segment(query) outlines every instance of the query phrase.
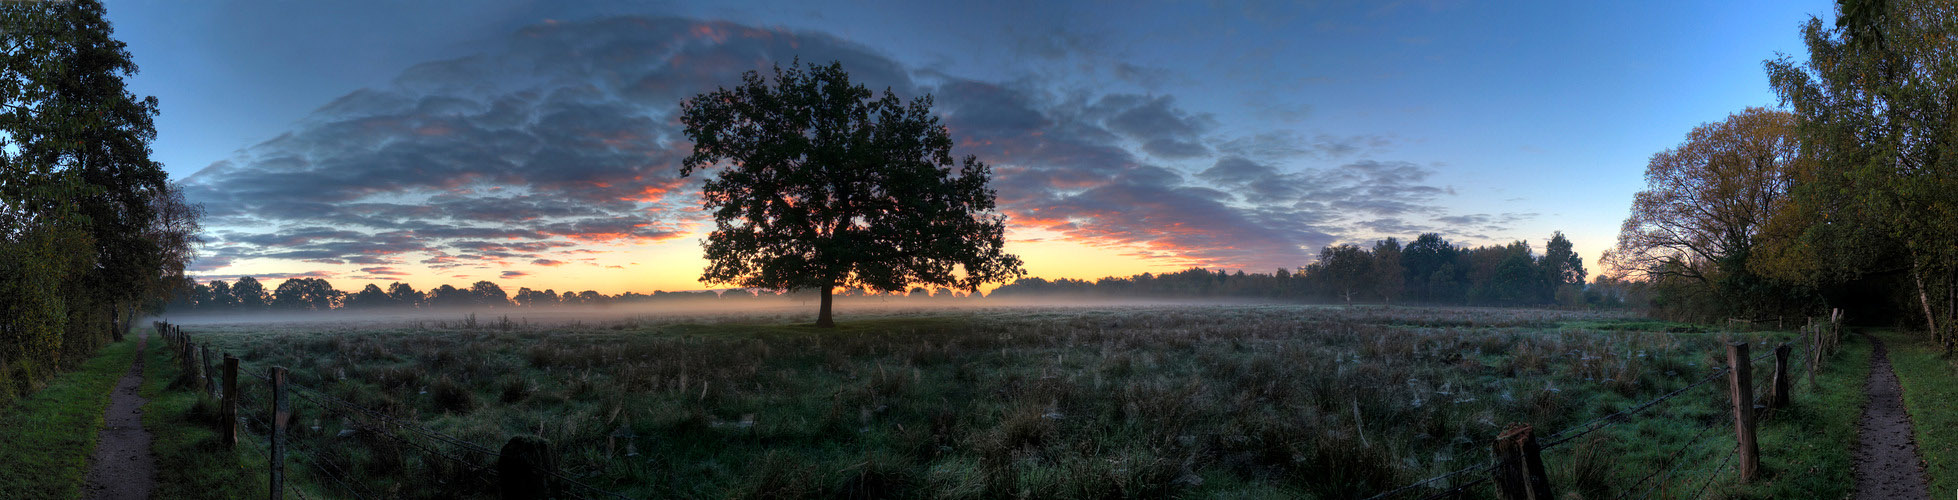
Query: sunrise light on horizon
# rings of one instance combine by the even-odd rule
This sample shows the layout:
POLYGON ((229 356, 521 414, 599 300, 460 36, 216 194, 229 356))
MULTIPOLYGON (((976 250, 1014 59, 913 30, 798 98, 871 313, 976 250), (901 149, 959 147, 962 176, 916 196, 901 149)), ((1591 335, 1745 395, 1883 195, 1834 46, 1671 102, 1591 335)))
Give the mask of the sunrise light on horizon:
POLYGON ((712 223, 699 208, 700 177, 679 178, 677 161, 689 151, 676 119, 680 100, 738 82, 742 72, 791 62, 841 62, 857 82, 907 98, 930 94, 957 147, 993 165, 1000 209, 1010 217, 1006 250, 1024 258, 1030 277, 1089 279, 1200 267, 1261 272, 1307 266, 1324 246, 1438 232, 1459 246, 1528 241, 1539 251, 1554 230, 1567 233, 1595 276, 1599 254, 1611 246, 1650 155, 1680 142, 1684 131, 1739 110, 1737 103, 1775 106, 1759 62, 1772 53, 1803 54, 1796 24, 1833 8, 1822 1, 1538 6, 1439 1, 1240 6, 1049 4, 987 7, 897 3, 559 4, 498 1, 483 3, 113 3, 109 16, 142 69, 130 89, 161 101, 155 156, 209 214, 194 278, 321 276, 345 291, 399 280, 421 288, 491 279, 504 287, 620 293, 704 289, 700 241, 712 223))

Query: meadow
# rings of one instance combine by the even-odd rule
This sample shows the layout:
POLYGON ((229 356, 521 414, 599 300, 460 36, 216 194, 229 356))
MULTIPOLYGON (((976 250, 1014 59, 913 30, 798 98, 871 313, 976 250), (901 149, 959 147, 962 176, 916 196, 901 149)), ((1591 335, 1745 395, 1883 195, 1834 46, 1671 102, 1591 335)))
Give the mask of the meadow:
MULTIPOLYGON (((1646 320, 1619 313, 1523 309, 1159 304, 854 311, 835 329, 812 329, 806 310, 790 310, 592 319, 466 316, 419 321, 209 324, 186 327, 199 341, 243 358, 247 373, 284 365, 296 385, 493 449, 515 434, 541 435, 556 447, 559 470, 583 483, 634 497, 1065 498, 1151 497, 1356 498, 1490 461, 1490 439, 1512 423, 1530 423, 1546 438, 1677 390, 1681 395, 1544 452, 1554 485, 1589 499, 1650 490, 1661 498, 1690 497, 1696 488, 1739 498, 1822 494, 1850 485, 1843 437, 1815 429, 1851 428, 1859 401, 1858 343, 1819 373, 1820 390, 1796 391, 1796 404, 1762 425, 1766 480, 1738 487, 1715 466, 1734 446, 1724 380, 1693 386, 1723 364, 1726 342, 1751 341, 1757 354, 1795 336, 1788 332, 1732 332, 1646 320)), ((336 478, 291 465, 309 496, 429 498, 496 494, 479 469, 492 460, 438 441, 410 442, 364 428, 370 417, 295 399, 294 462, 330 464, 336 478)), ((216 404, 181 401, 190 422, 213 422, 216 404)), ((263 385, 241 375, 249 399, 263 403, 263 385)), ((1461 482, 1458 478, 1405 493, 1416 498, 1461 482)), ((1757 393, 1766 391, 1768 364, 1756 364, 1757 393)), ((1467 490, 1469 497, 1491 496, 1487 487, 1467 490)), ((239 462, 258 459, 241 448, 239 462)))

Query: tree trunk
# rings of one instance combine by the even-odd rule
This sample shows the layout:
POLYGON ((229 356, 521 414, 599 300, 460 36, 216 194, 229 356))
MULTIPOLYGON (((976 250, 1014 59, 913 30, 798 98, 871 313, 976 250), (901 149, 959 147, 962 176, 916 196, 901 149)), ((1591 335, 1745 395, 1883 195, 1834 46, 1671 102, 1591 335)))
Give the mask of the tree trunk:
POLYGON ((1937 339, 1942 343, 1942 339, 1937 328, 1936 321, 1924 284, 1921 267, 1914 266, 1912 274, 1915 282, 1920 301, 1927 324, 1928 331, 1937 339))
POLYGON ((127 325, 122 322, 123 313, 121 311, 121 306, 112 304, 111 309, 110 325, 111 331, 111 340, 114 342, 119 342, 123 340, 124 333, 127 329, 127 325))
POLYGON ((820 328, 831 328, 835 327, 832 315, 832 300, 833 286, 824 286, 821 291, 821 295, 818 318, 815 325, 820 328))

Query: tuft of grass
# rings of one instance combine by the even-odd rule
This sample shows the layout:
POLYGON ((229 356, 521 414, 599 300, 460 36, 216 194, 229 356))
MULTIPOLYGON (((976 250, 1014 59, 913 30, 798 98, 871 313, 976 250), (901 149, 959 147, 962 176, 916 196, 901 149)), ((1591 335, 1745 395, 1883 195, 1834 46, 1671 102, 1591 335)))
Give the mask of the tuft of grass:
MULTIPOLYGON (((1810 388, 1805 377, 1791 374, 1791 403, 1788 408, 1775 411, 1758 424, 1757 439, 1761 447, 1762 477, 1754 483, 1744 486, 1732 484, 1731 470, 1713 490, 1734 498, 1847 498, 1854 492, 1853 454, 1857 441, 1857 426, 1867 399, 1864 389, 1874 346, 1857 335, 1844 339, 1839 351, 1816 373, 1814 389, 1810 388)), ((1791 372, 1798 372, 1801 363, 1791 358, 1791 372)), ((1756 381, 1757 391, 1765 391, 1765 385, 1756 381)), ((1799 350, 1793 357, 1800 358, 1799 350)))
POLYGON ((77 498, 86 478, 88 461, 94 450, 114 386, 128 370, 135 357, 135 341, 132 334, 126 341, 109 344, 75 371, 57 376, 41 390, 19 400, 0 417, 0 491, 11 499, 77 498))
POLYGON ((1924 461, 1927 485, 1934 496, 1958 490, 1958 434, 1949 431, 1958 427, 1958 411, 1951 410, 1958 405, 1958 367, 1952 358, 1945 357, 1938 346, 1922 335, 1885 330, 1870 332, 1883 340, 1889 351, 1889 357, 1902 388, 1904 402, 1914 428, 1916 443, 1924 461))
MULTIPOLYGON (((1723 363, 1722 342, 1741 339, 1767 345, 1792 336, 1774 332, 1722 333, 1595 312, 1476 308, 1237 306, 1020 308, 866 315, 831 330, 808 327, 805 316, 646 317, 611 323, 468 325, 412 328, 242 325, 199 329, 203 340, 243 356, 247 370, 287 365, 295 383, 493 448, 515 434, 550 439, 567 475, 626 495, 661 497, 1154 497, 1341 498, 1367 495, 1487 461, 1490 439, 1510 422, 1530 422, 1543 436, 1685 387, 1723 363)), ((1588 496, 1616 494, 1669 459, 1691 430, 1722 425, 1726 403, 1715 384, 1547 454, 1559 487, 1588 496)), ((467 473, 363 430, 339 438, 349 416, 301 404, 299 420, 321 422, 322 430, 292 436, 295 445, 323 450, 376 491, 403 498, 434 498, 472 492, 467 473)), ((1696 458, 1724 452, 1716 438, 1686 450, 1696 458)))
MULTIPOLYGON (((182 371, 165 350, 151 346, 147 353, 141 394, 150 401, 144 407, 143 424, 152 434, 151 449, 158 463, 152 499, 262 498, 267 496, 268 465, 262 457, 247 450, 255 443, 241 440, 233 450, 224 450, 216 428, 222 418, 220 404, 206 392, 182 389, 170 383, 182 371)), ((250 439, 241 426, 241 439, 250 439)), ((240 373, 241 383, 250 376, 240 373)))

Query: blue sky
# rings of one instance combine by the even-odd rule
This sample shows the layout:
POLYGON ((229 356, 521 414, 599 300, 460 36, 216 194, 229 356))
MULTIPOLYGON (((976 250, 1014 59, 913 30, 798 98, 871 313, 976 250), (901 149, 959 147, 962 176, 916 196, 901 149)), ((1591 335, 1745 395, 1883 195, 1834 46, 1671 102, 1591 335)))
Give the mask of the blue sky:
POLYGON ((1540 242, 1563 229, 1590 263, 1613 242, 1650 155, 1677 144, 1692 127, 1750 106, 1775 105, 1760 63, 1780 52, 1800 56, 1798 23, 1833 12, 1826 2, 1336 2, 1302 3, 820 2, 580 3, 492 2, 110 2, 110 18, 142 68, 132 90, 161 99, 155 155, 177 179, 190 179, 192 199, 213 207, 208 255, 197 268, 208 276, 310 274, 351 281, 401 279, 430 284, 493 277, 541 287, 594 280, 607 291, 698 288, 698 223, 685 180, 666 179, 659 149, 680 147, 663 128, 671 107, 608 79, 631 77, 684 97, 773 58, 838 56, 874 86, 937 95, 962 149, 996 165, 1003 206, 1016 218, 1011 244, 1037 276, 1084 277, 1205 266, 1262 270, 1306 264, 1320 245, 1436 231, 1459 243, 1540 242), (511 165, 476 173, 469 152, 498 134, 519 134, 536 143, 511 165), (529 129, 480 127, 492 102, 514 96, 533 105, 529 129), (609 146, 544 132, 551 110, 574 109, 585 136, 616 135, 609 146), (619 193, 581 188, 627 180, 629 201, 561 208, 547 200, 619 193), (569 109, 546 104, 580 78, 596 79, 602 92, 569 109), (679 56, 597 59, 595 49, 623 44, 659 47, 679 56), (481 230, 526 208, 545 215, 509 235, 481 230), (384 119, 421 124, 388 133, 352 133, 352 125, 384 119), (461 183, 395 176, 430 161, 461 183), (434 134, 457 126, 483 135, 434 134))

